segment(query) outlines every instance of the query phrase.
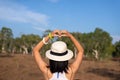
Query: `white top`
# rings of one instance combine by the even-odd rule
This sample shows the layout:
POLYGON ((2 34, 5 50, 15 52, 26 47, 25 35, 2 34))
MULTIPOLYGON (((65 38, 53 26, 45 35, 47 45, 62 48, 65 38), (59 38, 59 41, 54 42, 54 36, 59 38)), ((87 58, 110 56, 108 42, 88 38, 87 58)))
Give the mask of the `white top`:
POLYGON ((68 80, 66 77, 64 72, 62 73, 55 72, 57 73, 53 73, 53 75, 51 79, 48 80, 68 80))

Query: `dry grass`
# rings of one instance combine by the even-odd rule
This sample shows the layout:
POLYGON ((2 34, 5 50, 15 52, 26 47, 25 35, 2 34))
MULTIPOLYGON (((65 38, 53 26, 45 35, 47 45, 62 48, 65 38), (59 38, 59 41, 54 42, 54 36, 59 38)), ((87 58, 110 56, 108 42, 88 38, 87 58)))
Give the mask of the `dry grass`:
MULTIPOLYGON (((0 80, 44 80, 42 73, 39 70, 39 69, 36 64, 34 60, 33 56, 29 55, 16 54, 13 56, 0 56, 0 80)), ((75 79, 76 80, 120 80, 120 62, 110 61, 93 61, 83 60, 82 65, 81 64, 80 68, 76 74, 75 79)))

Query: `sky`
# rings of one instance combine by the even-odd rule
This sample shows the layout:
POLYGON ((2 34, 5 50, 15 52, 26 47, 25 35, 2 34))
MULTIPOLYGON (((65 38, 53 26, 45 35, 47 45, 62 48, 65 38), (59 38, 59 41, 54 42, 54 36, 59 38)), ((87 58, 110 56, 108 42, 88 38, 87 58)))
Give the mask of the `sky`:
POLYGON ((53 30, 58 29, 63 30, 67 30, 70 32, 76 32, 87 33, 92 32, 97 28, 99 28, 103 30, 108 32, 113 38, 113 42, 120 40, 120 0, 0 0, 0 29, 4 26, 12 29, 12 31, 14 35, 14 37, 18 37, 22 35, 23 34, 34 34, 41 35, 43 34, 45 30, 53 30))

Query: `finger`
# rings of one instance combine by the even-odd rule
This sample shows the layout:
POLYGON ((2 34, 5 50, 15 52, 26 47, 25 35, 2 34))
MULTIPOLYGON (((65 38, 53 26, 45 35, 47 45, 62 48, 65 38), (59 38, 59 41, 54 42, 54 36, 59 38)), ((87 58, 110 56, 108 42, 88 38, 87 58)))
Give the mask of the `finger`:
POLYGON ((54 30, 53 33, 58 33, 60 31, 58 30, 54 30))
POLYGON ((55 33, 56 34, 61 35, 61 33, 58 29, 55 33))
POLYGON ((65 34, 60 35, 63 37, 64 37, 68 36, 65 34))
POLYGON ((60 30, 55 30, 54 33, 55 34, 60 36, 61 34, 60 30))

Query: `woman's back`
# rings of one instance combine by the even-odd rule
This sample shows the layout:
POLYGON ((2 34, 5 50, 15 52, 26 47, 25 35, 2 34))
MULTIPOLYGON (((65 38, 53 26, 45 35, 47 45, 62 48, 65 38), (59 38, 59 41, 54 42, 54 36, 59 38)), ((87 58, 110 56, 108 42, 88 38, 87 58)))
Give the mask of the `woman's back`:
POLYGON ((70 67, 67 72, 68 73, 62 72, 64 73, 59 72, 51 73, 50 69, 48 68, 47 72, 45 72, 44 76, 45 74, 46 80, 73 80, 73 76, 74 74, 71 69, 70 67), (47 76, 46 74, 47 73, 47 76))

